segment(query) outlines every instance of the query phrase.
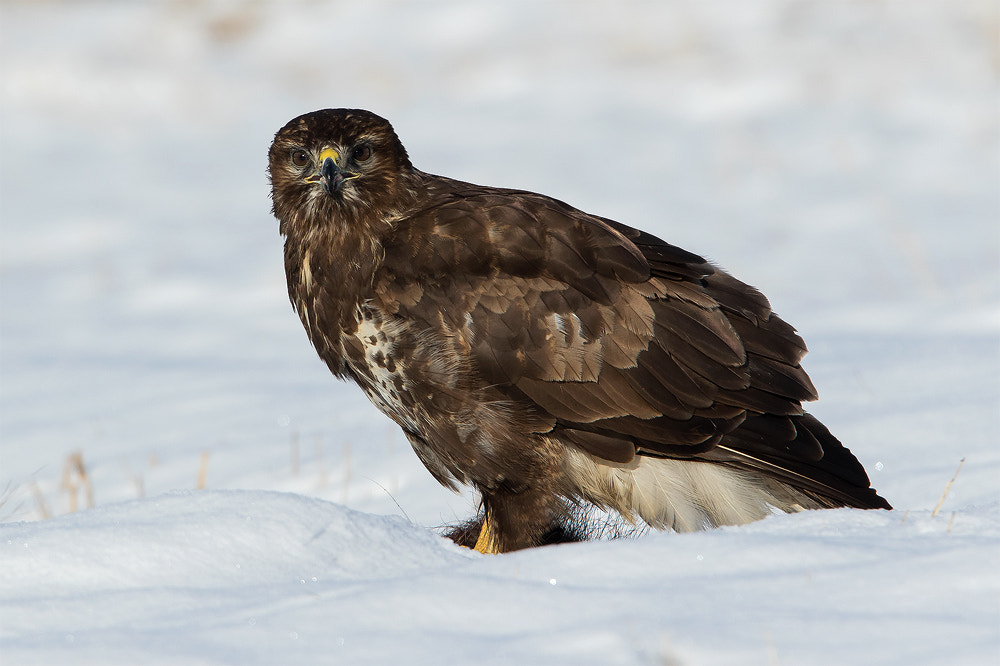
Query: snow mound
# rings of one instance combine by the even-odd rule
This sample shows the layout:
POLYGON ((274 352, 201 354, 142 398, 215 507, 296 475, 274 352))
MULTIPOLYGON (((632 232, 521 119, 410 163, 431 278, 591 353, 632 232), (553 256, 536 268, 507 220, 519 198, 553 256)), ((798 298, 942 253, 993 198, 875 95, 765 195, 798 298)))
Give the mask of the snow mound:
POLYGON ((450 542, 396 517, 363 514, 329 502, 292 494, 267 491, 191 491, 171 493, 157 498, 122 503, 37 523, 3 525, 1 588, 9 593, 75 595, 88 590, 106 591, 155 586, 193 586, 216 588, 296 581, 316 581, 320 577, 342 581, 401 575, 412 570, 442 567, 460 556, 450 542))

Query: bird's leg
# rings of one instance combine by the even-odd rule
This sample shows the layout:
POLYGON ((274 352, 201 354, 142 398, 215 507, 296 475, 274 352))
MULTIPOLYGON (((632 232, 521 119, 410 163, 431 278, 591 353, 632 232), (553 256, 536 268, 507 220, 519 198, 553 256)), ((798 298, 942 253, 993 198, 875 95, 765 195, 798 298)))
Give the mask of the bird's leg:
POLYGON ((473 549, 485 554, 498 554, 502 552, 499 548, 496 538, 495 531, 490 520, 488 512, 483 520, 478 538, 476 543, 473 549))
POLYGON ((515 491, 496 489, 483 492, 482 498, 484 510, 482 524, 474 549, 482 553, 497 554, 541 545, 547 542, 546 535, 558 526, 565 513, 564 501, 549 491, 530 487, 523 487, 515 491))

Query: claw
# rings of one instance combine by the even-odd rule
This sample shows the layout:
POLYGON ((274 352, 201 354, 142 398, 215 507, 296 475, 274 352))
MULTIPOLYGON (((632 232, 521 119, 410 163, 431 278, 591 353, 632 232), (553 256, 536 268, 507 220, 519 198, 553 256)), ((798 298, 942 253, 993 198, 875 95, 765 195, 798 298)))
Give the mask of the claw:
POLYGON ((474 550, 478 551, 484 554, 501 554, 497 541, 494 528, 487 514, 484 518, 480 532, 474 550))

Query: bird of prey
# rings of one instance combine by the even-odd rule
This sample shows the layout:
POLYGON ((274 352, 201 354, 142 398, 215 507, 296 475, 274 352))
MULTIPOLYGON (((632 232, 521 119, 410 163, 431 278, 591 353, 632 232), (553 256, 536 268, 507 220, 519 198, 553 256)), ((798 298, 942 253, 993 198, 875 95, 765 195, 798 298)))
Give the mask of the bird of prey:
POLYGON ((388 121, 365 110, 326 109, 296 117, 278 131, 268 153, 273 213, 280 224, 289 297, 314 347, 335 376, 356 382, 373 403, 402 429, 422 463, 444 486, 472 485, 482 498, 478 516, 452 535, 456 541, 485 553, 500 553, 558 541, 581 509, 594 508, 632 524, 684 531, 755 521, 774 512, 833 507, 892 508, 872 487, 862 464, 801 403, 818 397, 800 362, 807 349, 792 327, 773 313, 766 297, 700 257, 642 231, 578 210, 554 198, 530 192, 476 185, 418 171, 388 121))

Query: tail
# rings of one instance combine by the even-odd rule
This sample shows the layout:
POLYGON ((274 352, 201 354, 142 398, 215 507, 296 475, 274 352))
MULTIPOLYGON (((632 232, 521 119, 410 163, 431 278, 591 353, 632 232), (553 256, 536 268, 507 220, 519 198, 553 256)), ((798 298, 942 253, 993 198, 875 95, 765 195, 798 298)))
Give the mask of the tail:
POLYGON ((891 505, 873 489, 865 469, 852 453, 818 420, 809 413, 794 417, 765 415, 748 416, 743 424, 725 436, 713 450, 703 454, 703 458, 719 463, 755 472, 800 492, 813 500, 821 507, 831 508, 844 506, 866 509, 892 509, 891 505))

